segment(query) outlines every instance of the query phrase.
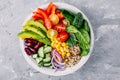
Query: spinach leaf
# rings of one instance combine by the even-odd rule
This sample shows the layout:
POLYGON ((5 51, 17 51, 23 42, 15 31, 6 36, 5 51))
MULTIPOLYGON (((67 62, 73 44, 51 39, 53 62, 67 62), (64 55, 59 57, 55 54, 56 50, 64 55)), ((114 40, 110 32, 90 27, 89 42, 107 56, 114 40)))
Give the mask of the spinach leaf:
POLYGON ((76 44, 77 38, 76 40, 75 34, 71 33, 73 34, 70 34, 68 39, 67 42, 69 46, 75 46, 76 44))
POLYGON ((83 17, 81 13, 79 11, 75 16, 74 21, 73 19, 72 25, 73 25, 77 28, 81 28, 82 26, 83 21, 83 17))
POLYGON ((87 44, 88 43, 85 39, 81 32, 80 31, 76 33, 75 34, 75 35, 77 39, 80 44, 87 44))
POLYGON ((78 30, 81 32, 87 43, 91 42, 90 41, 90 37, 87 31, 83 29, 78 30))
POLYGON ((81 54, 79 55, 84 56, 85 56, 89 53, 88 52, 87 50, 82 50, 81 54))
POLYGON ((66 27, 66 31, 70 33, 75 33, 79 32, 76 28, 75 26, 71 25, 70 25, 66 27))
POLYGON ((87 44, 83 44, 79 43, 79 47, 83 50, 85 50, 89 51, 90 47, 90 44, 86 43, 87 44))
POLYGON ((84 19, 83 22, 83 29, 84 29, 88 32, 90 32, 90 29, 87 21, 84 19))
POLYGON ((72 12, 68 10, 62 9, 60 9, 60 10, 65 18, 69 20, 70 22, 71 23, 72 23, 75 17, 75 14, 72 12))

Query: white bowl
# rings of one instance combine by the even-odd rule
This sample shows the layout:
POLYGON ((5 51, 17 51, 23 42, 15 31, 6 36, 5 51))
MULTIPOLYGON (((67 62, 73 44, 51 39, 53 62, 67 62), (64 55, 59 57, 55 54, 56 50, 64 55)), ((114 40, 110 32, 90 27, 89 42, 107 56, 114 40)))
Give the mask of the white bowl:
MULTIPOLYGON (((57 71, 56 73, 54 69, 51 69, 37 66, 37 63, 29 56, 25 53, 24 49, 24 45, 23 40, 20 40, 20 46, 22 50, 22 53, 26 60, 33 68, 42 73, 49 75, 56 76, 60 76, 69 74, 74 72, 81 68, 87 61, 90 56, 90 55, 92 52, 93 47, 94 43, 94 36, 92 27, 89 20, 88 19, 82 11, 81 11, 77 8, 71 5, 64 3, 58 2, 53 3, 56 4, 58 8, 62 8, 75 12, 75 13, 80 12, 81 12, 85 20, 86 19, 87 20, 90 28, 91 43, 91 47, 89 52, 87 56, 82 57, 78 64, 77 64, 74 66, 70 68, 67 68, 63 71, 57 71)), ((27 16, 27 18, 23 24, 24 25, 27 20, 31 18, 32 14, 30 14, 28 18, 27 16)), ((40 8, 45 8, 49 5, 47 4, 40 6, 40 8)))

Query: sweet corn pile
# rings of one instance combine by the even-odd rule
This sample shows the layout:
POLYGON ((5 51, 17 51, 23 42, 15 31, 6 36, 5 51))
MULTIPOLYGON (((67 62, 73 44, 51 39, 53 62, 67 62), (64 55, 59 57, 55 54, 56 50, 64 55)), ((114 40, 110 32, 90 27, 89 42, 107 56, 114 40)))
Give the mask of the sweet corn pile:
POLYGON ((61 55, 64 60, 65 56, 69 57, 70 55, 69 47, 67 43, 63 42, 64 43, 58 42, 56 38, 52 39, 52 41, 51 46, 57 50, 61 55))

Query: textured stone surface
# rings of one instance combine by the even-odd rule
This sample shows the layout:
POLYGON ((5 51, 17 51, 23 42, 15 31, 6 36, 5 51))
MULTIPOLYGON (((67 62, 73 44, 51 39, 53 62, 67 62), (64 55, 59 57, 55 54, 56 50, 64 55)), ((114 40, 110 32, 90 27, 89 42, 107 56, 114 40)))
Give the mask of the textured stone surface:
POLYGON ((42 0, 0 0, 0 80, 120 80, 120 34, 120 0, 42 0), (20 29, 22 24, 29 13, 33 11, 34 9, 43 4, 50 2, 51 1, 65 2, 75 6, 82 10, 88 17, 92 24, 95 36, 95 44, 93 52, 90 58, 86 64, 80 69, 74 73, 66 76, 56 77, 45 75, 40 73, 35 70, 30 66, 29 66, 22 55, 19 45, 19 40, 17 36, 16 36, 20 29))

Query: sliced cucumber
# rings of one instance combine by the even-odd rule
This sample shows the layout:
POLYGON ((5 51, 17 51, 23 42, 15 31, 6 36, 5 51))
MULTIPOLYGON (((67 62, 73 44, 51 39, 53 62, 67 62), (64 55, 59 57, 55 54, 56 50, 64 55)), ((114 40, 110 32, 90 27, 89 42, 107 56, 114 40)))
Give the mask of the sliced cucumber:
POLYGON ((51 60, 50 54, 46 54, 46 58, 44 59, 43 60, 44 63, 48 63, 52 61, 51 60))
POLYGON ((48 53, 44 56, 47 58, 50 57, 51 59, 50 53, 48 53))
POLYGON ((46 53, 53 51, 51 50, 53 49, 49 46, 45 47, 43 52, 46 53))
POLYGON ((44 45, 44 49, 45 48, 49 45, 44 45))
POLYGON ((50 63, 44 63, 43 67, 44 66, 45 67, 49 67, 53 65, 50 63))
POLYGON ((35 59, 39 57, 39 55, 38 54, 34 54, 31 56, 35 59))
POLYGON ((51 60, 51 58, 49 57, 44 59, 43 60, 44 63, 49 63, 51 60))
POLYGON ((40 57, 44 58, 45 56, 43 51, 43 47, 41 47, 38 49, 38 53, 40 57))
POLYGON ((42 58, 36 58, 36 62, 39 63, 42 61, 42 58))
POLYGON ((44 66, 44 65, 43 61, 42 61, 38 63, 38 66, 44 66))

